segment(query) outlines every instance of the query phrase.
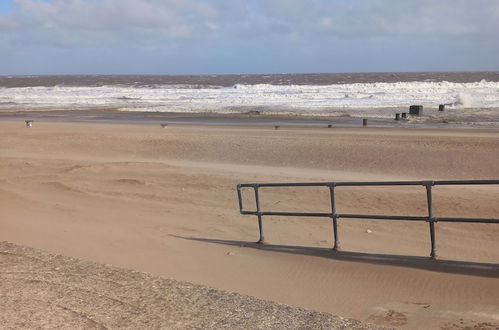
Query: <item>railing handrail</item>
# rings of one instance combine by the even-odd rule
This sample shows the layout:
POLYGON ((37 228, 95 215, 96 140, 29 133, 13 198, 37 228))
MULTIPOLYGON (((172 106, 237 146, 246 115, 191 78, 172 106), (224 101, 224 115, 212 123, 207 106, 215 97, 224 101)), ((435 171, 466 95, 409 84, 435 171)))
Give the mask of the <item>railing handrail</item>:
POLYGON ((434 217, 432 203, 432 187, 440 185, 499 185, 499 180, 429 180, 425 181, 391 181, 357 182, 309 182, 287 183, 255 183, 237 184, 237 190, 240 213, 244 215, 256 215, 258 219, 260 237, 259 242, 263 244, 264 238, 262 216, 290 216, 313 217, 327 217, 333 219, 334 250, 339 250, 339 237, 337 223, 339 218, 359 219, 382 220, 423 221, 429 223, 430 230, 431 250, 430 256, 436 259, 436 247, 435 224, 438 222, 459 222, 482 223, 499 223, 499 219, 493 218, 448 217, 434 217), (337 213, 336 208, 335 187, 347 187, 364 186, 423 186, 426 188, 428 216, 396 215, 351 214, 345 213, 337 213), (259 191, 261 187, 329 187, 331 206, 331 212, 285 212, 265 211, 261 210, 259 191), (256 211, 250 211, 244 210, 241 188, 254 188, 256 211))
POLYGON ((309 182, 287 183, 254 183, 238 184, 237 186, 242 188, 245 187, 288 187, 311 186, 387 186, 405 186, 409 185, 420 186, 418 185, 425 186, 428 184, 437 185, 488 185, 499 184, 499 180, 426 180, 422 181, 383 181, 361 182, 309 182))

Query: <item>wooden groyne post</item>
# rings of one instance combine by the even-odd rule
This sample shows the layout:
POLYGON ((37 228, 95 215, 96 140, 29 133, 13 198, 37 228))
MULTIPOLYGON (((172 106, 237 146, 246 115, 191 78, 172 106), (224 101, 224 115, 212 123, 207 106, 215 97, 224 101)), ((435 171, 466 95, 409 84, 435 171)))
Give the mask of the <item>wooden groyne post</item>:
POLYGON ((423 106, 421 105, 411 105, 409 108, 409 114, 412 115, 417 116, 421 116, 423 113, 423 106))

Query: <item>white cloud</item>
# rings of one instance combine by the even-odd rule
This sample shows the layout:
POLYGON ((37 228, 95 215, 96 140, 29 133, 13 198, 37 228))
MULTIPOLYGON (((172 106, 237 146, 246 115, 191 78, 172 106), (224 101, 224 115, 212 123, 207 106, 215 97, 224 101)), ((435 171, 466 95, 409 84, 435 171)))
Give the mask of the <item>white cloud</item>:
POLYGON ((385 36, 393 36, 424 37, 431 36, 444 37, 467 36, 496 38, 499 31, 499 17, 497 13, 499 9, 499 0, 478 0, 472 1, 460 0, 379 0, 335 1, 321 1, 317 0, 305 1, 290 1, 291 5, 286 1, 272 1, 272 15, 284 18, 295 27, 307 31, 325 32, 335 36, 357 36, 362 37, 385 36))
MULTIPOLYGON (((205 60, 229 52, 234 53, 233 58, 244 58, 248 49, 258 49, 259 53, 299 55, 312 58, 314 53, 328 54, 341 46, 347 49, 360 49, 365 52, 369 41, 382 39, 389 45, 395 45, 398 52, 406 46, 421 47, 428 42, 472 50, 468 53, 479 52, 482 42, 490 51, 491 44, 499 44, 499 0, 493 0, 48 0, 16 0, 12 12, 0 17, 0 52, 22 53, 25 61, 38 52, 57 53, 57 50, 93 53, 96 58, 104 51, 139 54, 143 51, 158 54, 156 60, 163 54, 168 54, 169 58, 182 57, 189 51, 197 51, 205 60)), ((391 52, 383 43, 377 43, 376 48, 391 52)))
POLYGON ((16 0, 14 13, 0 18, 0 30, 15 31, 33 35, 31 31, 36 28, 38 37, 43 35, 43 31, 55 38, 63 38, 65 33, 52 33, 56 31, 69 31, 84 42, 86 37, 92 37, 128 41, 149 35, 149 39, 165 40, 163 38, 197 39, 206 37, 223 39, 234 38, 266 38, 273 36, 308 39, 316 33, 328 34, 334 37, 358 36, 363 37, 399 35, 414 37, 435 36, 466 36, 495 37, 499 31, 499 0, 478 0, 474 1, 458 0, 360 0, 356 1, 294 0, 222 0, 216 1, 194 0, 53 0, 48 2, 37 0, 16 0))

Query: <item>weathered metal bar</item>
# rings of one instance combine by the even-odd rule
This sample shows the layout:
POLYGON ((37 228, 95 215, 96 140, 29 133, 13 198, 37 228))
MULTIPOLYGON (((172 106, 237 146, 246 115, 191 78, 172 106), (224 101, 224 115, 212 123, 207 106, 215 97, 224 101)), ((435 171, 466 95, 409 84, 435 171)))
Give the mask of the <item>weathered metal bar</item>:
POLYGON ((338 219, 339 218, 361 219, 383 220, 398 220, 419 221, 428 221, 428 217, 424 216, 404 216, 382 215, 376 215, 354 214, 337 214, 338 219))
POLYGON ((333 227, 333 231, 334 243, 333 250, 337 251, 340 247, 338 228, 338 218, 336 212, 336 207, 335 190, 335 186, 336 185, 332 184, 329 186, 330 192, 331 207, 332 213, 333 227))
POLYGON ((437 255, 436 254, 436 246, 435 225, 435 220, 433 216, 432 201, 432 187, 434 183, 432 182, 427 182, 425 186, 427 194, 428 219, 429 219, 430 238, 431 242, 431 252, 430 254, 431 258, 436 259, 437 255))
POLYGON ((495 184, 499 184, 499 180, 446 180, 440 181, 433 181, 434 186, 435 185, 482 185, 495 184))
POLYGON ((439 218, 435 218, 435 222, 451 222, 470 223, 499 223, 499 219, 489 218, 466 218, 446 217, 437 217, 439 218))
POLYGON ((258 219, 259 233, 260 238, 259 239, 258 243, 264 243, 264 234, 263 229, 262 214, 260 206, 259 195, 259 188, 258 184, 253 186, 255 194, 256 210, 258 219))
MULTIPOLYGON (((426 185, 426 181, 392 181, 378 182, 313 182, 291 183, 260 183, 258 187, 299 187, 308 186, 312 187, 317 186, 329 186, 333 183, 336 187, 341 186, 397 186, 420 185, 426 185)), ((442 181, 433 181, 433 186, 442 185, 480 185, 499 184, 499 180, 444 180, 442 181)), ((252 183, 253 184, 240 184, 239 187, 252 187, 256 184, 252 183)))
MULTIPOLYGON (((332 183, 328 182, 305 182, 303 183, 261 183, 257 185, 260 187, 298 187, 309 186, 313 187, 320 186, 328 186, 332 183)), ((253 187, 255 186, 254 182, 253 184, 240 184, 241 187, 253 187)))
POLYGON ((387 181, 385 182, 338 182, 337 181, 336 186, 413 186, 424 185, 424 181, 387 181))
POLYGON ((243 215, 258 215, 258 212, 254 211, 247 211, 243 210, 242 212, 239 212, 243 215))
MULTIPOLYGON (((341 218, 358 219, 383 220, 394 220, 421 221, 430 222, 429 218, 426 216, 402 216, 380 215, 349 214, 336 214, 337 219, 341 218)), ((442 222, 477 223, 499 223, 499 219, 489 218, 469 218, 447 217, 434 217, 434 222, 442 222)), ((290 216, 313 217, 333 217, 334 214, 330 213, 310 213, 288 212, 260 212, 262 216, 290 216)), ((242 210, 241 215, 258 215, 258 211, 248 211, 242 210)))
POLYGON ((310 212, 293 212, 271 211, 243 211, 243 214, 248 215, 252 215, 273 216, 289 216, 312 217, 332 217, 336 215, 337 219, 341 218, 360 219, 383 220, 397 220, 420 221, 429 221, 428 217, 424 216, 404 216, 382 215, 351 214, 342 214, 310 212))
POLYGON ((258 212, 263 216, 292 216, 313 217, 330 217, 334 216, 330 213, 324 213, 304 212, 299 212, 301 213, 295 212, 290 212, 270 211, 265 211, 263 212, 258 212))
MULTIPOLYGON (((419 185, 424 185, 424 181, 388 181, 386 182, 312 182, 290 183, 260 183, 258 187, 303 187, 308 186, 312 187, 323 186, 330 186, 331 184, 335 184, 335 186, 396 186, 419 185)), ((256 184, 241 184, 241 187, 252 187, 256 184)))

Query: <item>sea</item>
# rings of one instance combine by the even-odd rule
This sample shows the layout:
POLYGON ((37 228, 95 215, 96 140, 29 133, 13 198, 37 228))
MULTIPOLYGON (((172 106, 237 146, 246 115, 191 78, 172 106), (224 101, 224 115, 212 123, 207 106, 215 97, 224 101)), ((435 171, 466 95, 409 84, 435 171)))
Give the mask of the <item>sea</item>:
POLYGON ((499 72, 420 72, 416 73, 348 73, 318 74, 251 74, 229 75, 68 75, 0 76, 0 118, 12 119, 27 118, 62 120, 149 121, 224 123, 228 122, 234 124, 251 122, 255 124, 275 123, 312 124, 356 125, 361 119, 366 119, 375 125, 387 126, 474 127, 499 128, 499 72), (395 121, 396 114, 407 112, 410 105, 423 105, 423 114, 395 121))

